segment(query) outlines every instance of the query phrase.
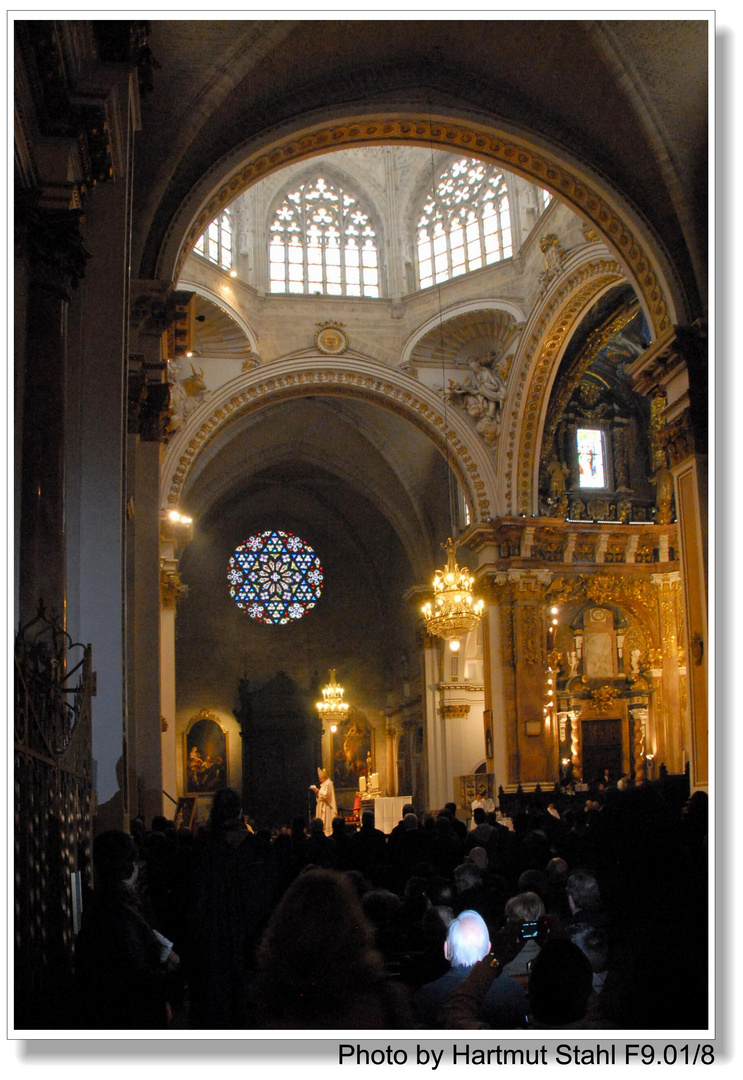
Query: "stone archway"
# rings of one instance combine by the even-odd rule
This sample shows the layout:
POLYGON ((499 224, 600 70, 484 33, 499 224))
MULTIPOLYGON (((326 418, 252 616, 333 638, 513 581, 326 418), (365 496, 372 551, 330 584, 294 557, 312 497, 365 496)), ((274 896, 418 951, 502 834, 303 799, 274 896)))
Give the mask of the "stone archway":
POLYGON ((346 147, 399 144, 433 146, 489 159, 551 191, 591 225, 619 259, 624 273, 633 282, 655 336, 667 331, 673 324, 685 320, 684 305, 660 246, 633 208, 589 167, 553 150, 538 146, 521 136, 507 134, 492 125, 438 116, 434 118, 413 112, 403 115, 340 118, 291 133, 257 147, 240 147, 229 159, 240 163, 222 168, 222 177, 208 191, 200 188, 173 217, 160 250, 157 277, 177 280, 188 252, 210 221, 249 186, 287 164, 346 147))
POLYGON ((406 374, 374 361, 350 354, 333 360, 314 353, 308 356, 282 359, 245 373, 226 384, 192 414, 186 426, 177 433, 168 446, 161 471, 160 510, 164 512, 178 507, 197 459, 215 440, 228 433, 240 418, 281 401, 312 395, 341 395, 359 398, 395 412, 422 430, 446 456, 465 494, 473 521, 486 521, 499 513, 496 460, 464 418, 453 410, 445 410, 441 397, 406 374))

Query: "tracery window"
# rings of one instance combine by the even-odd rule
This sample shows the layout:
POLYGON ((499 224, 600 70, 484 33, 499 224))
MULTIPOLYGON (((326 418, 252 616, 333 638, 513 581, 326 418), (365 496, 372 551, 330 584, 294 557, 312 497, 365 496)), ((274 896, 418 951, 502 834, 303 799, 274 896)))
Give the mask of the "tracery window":
POLYGON ((316 604, 322 592, 323 576, 321 563, 313 549, 299 537, 279 530, 263 532, 249 537, 235 551, 229 561, 227 576, 230 594, 238 606, 254 620, 265 623, 282 624, 299 619, 316 604))
POLYGON ((420 288, 424 288, 512 256, 512 242, 509 200, 505 178, 497 167, 468 158, 460 158, 447 167, 440 176, 433 191, 429 192, 416 226, 417 256, 420 288))
POLYGON ((229 210, 224 210, 208 227, 206 231, 199 238, 194 246, 194 251, 224 269, 229 271, 232 267, 232 224, 229 210))
POLYGON ((584 488, 606 488, 606 481, 605 460, 602 431, 598 429, 577 429, 576 433, 579 469, 579 487, 584 488))
POLYGON ((301 184, 286 196, 277 208, 270 228, 269 255, 270 292, 275 293, 318 293, 332 295, 379 297, 379 272, 376 230, 369 215, 355 196, 319 176, 313 181, 301 184))

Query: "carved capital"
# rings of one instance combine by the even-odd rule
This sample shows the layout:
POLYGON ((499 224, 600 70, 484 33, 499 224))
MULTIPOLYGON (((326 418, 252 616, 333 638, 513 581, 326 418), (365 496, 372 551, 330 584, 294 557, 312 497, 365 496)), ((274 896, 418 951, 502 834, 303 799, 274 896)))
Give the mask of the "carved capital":
POLYGON ((445 704, 441 706, 441 713, 444 718, 460 718, 465 719, 469 714, 470 708, 469 704, 445 704))
POLYGON ((130 314, 130 326, 133 331, 160 334, 168 328, 171 290, 167 282, 152 280, 132 280, 131 285, 130 314))
POLYGON ((696 443, 690 410, 686 409, 670 423, 664 426, 659 433, 658 440, 670 468, 676 467, 695 453, 696 443))
POLYGON ((86 264, 90 256, 84 246, 81 229, 82 213, 77 210, 52 210, 39 207, 39 192, 18 194, 15 209, 16 243, 28 263, 32 280, 35 284, 58 294, 65 300, 69 300, 69 292, 77 286, 84 275, 86 264))
POLYGON ((179 573, 177 560, 161 558, 160 563, 160 591, 161 603, 164 608, 175 608, 179 600, 186 597, 188 593, 188 587, 182 580, 179 573))
POLYGON ((542 596, 550 586, 553 576, 550 570, 530 570, 512 569, 507 572, 508 583, 515 586, 517 594, 530 594, 534 596, 542 596))
POLYGON ((143 441, 152 441, 167 442, 170 399, 170 385, 164 381, 165 367, 163 363, 147 364, 142 354, 130 354, 128 368, 128 392, 127 429, 129 434, 138 434, 143 441))

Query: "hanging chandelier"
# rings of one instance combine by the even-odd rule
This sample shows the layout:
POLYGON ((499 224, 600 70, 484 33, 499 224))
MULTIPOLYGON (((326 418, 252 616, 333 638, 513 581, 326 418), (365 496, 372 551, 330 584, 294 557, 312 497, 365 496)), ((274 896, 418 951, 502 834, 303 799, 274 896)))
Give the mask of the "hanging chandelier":
POLYGON ((484 606, 484 600, 473 597, 472 588, 474 579, 466 568, 460 568, 456 562, 455 554, 456 546, 450 537, 445 546, 448 555, 447 566, 436 571, 433 582, 434 601, 426 603, 422 609, 428 632, 449 641, 452 650, 457 651, 459 647, 459 639, 476 627, 481 617, 484 606))
MULTIPOLYGON (((441 546, 447 550, 447 566, 442 570, 436 570, 433 582, 434 601, 425 603, 422 610, 428 633, 449 641, 451 650, 456 653, 460 646, 460 638, 466 635, 478 625, 484 608, 484 601, 473 596, 472 589, 474 579, 467 568, 460 568, 455 560, 456 544, 452 539, 455 531, 452 509, 454 503, 452 485, 453 478, 450 457, 446 384, 446 354, 444 349, 443 314, 441 287, 439 283, 438 296, 439 348, 442 364, 441 372, 442 376, 444 453, 447 469, 449 519, 451 532, 446 544, 441 546)), ((436 191, 436 173, 432 143, 431 154, 432 190, 435 199, 436 191)))
POLYGON ((337 682, 335 669, 329 669, 329 682, 322 690, 323 700, 316 703, 316 707, 322 721, 329 724, 332 732, 336 730, 339 720, 344 719, 350 706, 342 701, 344 690, 337 682))

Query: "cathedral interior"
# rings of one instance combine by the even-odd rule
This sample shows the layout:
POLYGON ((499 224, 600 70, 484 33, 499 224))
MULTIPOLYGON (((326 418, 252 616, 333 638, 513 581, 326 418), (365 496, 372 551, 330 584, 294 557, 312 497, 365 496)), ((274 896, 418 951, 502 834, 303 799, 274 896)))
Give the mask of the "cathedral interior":
POLYGON ((319 764, 334 775, 338 804, 350 813, 361 779, 422 809, 588 784, 607 769, 637 785, 676 781, 688 793, 709 790, 708 734, 707 355, 707 96, 709 24, 701 20, 284 20, 15 21, 14 54, 15 927, 17 1027, 49 1027, 74 955, 76 896, 91 874, 90 843, 98 832, 181 812, 189 797, 201 822, 220 784, 238 790, 251 817, 278 826, 307 811, 307 789, 319 764), (482 612, 448 638, 421 611, 448 556, 468 572, 482 612), (336 678, 348 707, 331 727, 315 704, 336 678))

